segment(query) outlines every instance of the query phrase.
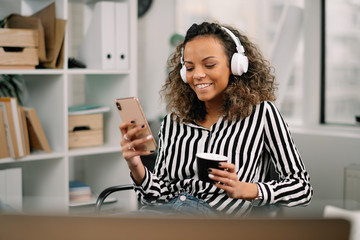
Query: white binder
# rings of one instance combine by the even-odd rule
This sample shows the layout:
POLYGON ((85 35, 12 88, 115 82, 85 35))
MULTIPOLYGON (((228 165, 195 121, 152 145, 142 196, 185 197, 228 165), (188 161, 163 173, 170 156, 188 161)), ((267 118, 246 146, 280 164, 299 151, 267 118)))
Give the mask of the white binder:
POLYGON ((115 5, 116 12, 115 13, 115 35, 116 61, 115 59, 117 69, 128 69, 129 67, 129 14, 128 3, 124 2, 116 2, 115 5))
POLYGON ((116 65, 115 60, 115 36, 114 32, 115 26, 115 2, 103 2, 98 2, 94 4, 92 17, 89 26, 85 35, 83 43, 80 47, 79 52, 79 56, 80 60, 84 62, 88 68, 98 69, 96 68, 105 69, 115 69, 116 65))
POLYGON ((99 1, 91 5, 92 11, 92 16, 84 38, 83 42, 79 48, 79 59, 86 64, 87 68, 98 69, 127 69, 129 66, 129 23, 128 2, 99 1))
POLYGON ((22 179, 22 169, 20 168, 12 168, 8 169, 0 170, 0 201, 4 204, 10 207, 14 210, 18 212, 21 212, 23 207, 23 202, 22 179))

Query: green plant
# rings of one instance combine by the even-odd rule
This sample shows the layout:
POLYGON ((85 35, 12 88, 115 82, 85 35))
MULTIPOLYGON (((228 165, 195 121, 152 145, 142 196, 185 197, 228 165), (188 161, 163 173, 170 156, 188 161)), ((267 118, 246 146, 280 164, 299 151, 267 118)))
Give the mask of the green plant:
POLYGON ((23 105, 22 104, 22 90, 24 82, 22 78, 18 75, 8 75, 2 74, 4 75, 0 75, 0 97, 16 97, 18 100, 19 104, 23 105))
POLYGON ((0 19, 0 28, 4 28, 5 27, 6 19, 2 19, 1 21, 0 19))

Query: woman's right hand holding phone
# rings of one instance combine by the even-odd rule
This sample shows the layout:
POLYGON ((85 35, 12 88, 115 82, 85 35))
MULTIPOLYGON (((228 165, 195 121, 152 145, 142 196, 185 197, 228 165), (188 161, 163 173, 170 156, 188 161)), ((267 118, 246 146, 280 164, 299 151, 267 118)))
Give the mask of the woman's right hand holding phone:
POLYGON ((121 138, 120 144, 122 148, 122 153, 135 180, 139 184, 141 183, 145 175, 144 167, 141 161, 140 156, 145 155, 149 155, 153 153, 152 151, 143 150, 143 144, 148 141, 152 140, 152 135, 149 135, 138 138, 137 137, 144 129, 146 126, 144 125, 140 126, 136 125, 135 121, 125 122, 120 124, 119 126, 122 136, 122 140, 121 138))

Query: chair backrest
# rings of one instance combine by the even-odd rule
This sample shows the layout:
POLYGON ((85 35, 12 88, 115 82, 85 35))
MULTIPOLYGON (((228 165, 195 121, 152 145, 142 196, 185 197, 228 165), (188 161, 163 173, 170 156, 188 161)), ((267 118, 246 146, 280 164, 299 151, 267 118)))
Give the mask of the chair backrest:
POLYGON ((153 154, 145 156, 141 156, 141 159, 144 166, 151 171, 153 171, 157 155, 157 154, 156 150, 153 154))

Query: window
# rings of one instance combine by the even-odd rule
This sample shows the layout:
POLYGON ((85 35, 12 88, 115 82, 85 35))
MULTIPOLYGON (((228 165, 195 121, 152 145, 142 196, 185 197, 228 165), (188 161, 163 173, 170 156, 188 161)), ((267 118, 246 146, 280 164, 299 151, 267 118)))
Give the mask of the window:
POLYGON ((229 0, 225 1, 211 0, 177 0, 176 5, 176 31, 180 34, 185 34, 186 30, 194 23, 199 23, 203 21, 217 21, 223 24, 227 24, 232 25, 238 28, 243 32, 254 42, 259 45, 265 57, 270 60, 272 64, 275 68, 276 78, 279 83, 276 103, 286 120, 292 122, 301 123, 302 115, 302 99, 303 93, 302 89, 303 69, 303 18, 304 0, 229 0))
POLYGON ((322 0, 322 69, 321 122, 333 124, 356 124, 355 116, 360 114, 360 46, 359 42, 360 38, 360 1, 352 0, 322 0))

